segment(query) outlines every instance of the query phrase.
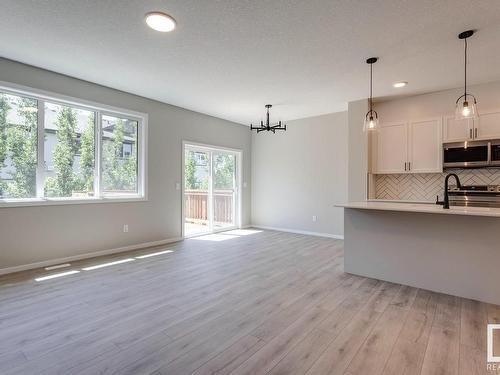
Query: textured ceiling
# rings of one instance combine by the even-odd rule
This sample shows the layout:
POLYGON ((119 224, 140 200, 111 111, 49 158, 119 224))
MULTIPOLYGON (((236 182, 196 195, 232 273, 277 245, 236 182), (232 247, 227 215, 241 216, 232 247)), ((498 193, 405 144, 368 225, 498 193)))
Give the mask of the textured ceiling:
POLYGON ((373 55, 381 58, 374 67, 375 79, 374 96, 389 96, 437 90, 460 86, 462 82, 462 45, 455 36, 469 27, 479 31, 470 41, 470 82, 477 83, 500 80, 500 0, 242 0, 22 0, 2 0, 0 16, 0 54, 4 57, 240 123, 260 120, 264 114, 264 104, 271 103, 275 105, 271 114, 272 120, 288 120, 337 111, 346 109, 348 101, 367 97, 369 71, 363 60, 373 55), (143 17, 145 13, 156 10, 168 12, 178 21, 178 28, 170 34, 157 33, 146 27, 143 17), (409 81, 409 86, 399 90, 392 88, 392 83, 400 80, 409 81))

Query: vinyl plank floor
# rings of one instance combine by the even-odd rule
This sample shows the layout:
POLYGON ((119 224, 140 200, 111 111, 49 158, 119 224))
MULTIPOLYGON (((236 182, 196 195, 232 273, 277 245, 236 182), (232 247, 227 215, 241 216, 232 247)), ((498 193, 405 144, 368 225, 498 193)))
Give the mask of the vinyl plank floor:
POLYGON ((343 241, 281 232, 249 229, 236 235, 221 233, 214 241, 201 237, 157 247, 75 262, 67 269, 53 271, 33 270, 0 277, 0 374, 5 375, 98 375, 110 374, 159 375, 316 374, 374 374, 397 375, 452 374, 486 374, 485 341, 486 323, 500 323, 500 307, 344 273, 343 268, 343 241), (69 270, 80 270, 78 274, 37 282, 35 278, 69 270), (134 261, 88 271, 81 268, 129 258, 134 261), (146 258, 138 257, 166 250, 171 251, 146 258))

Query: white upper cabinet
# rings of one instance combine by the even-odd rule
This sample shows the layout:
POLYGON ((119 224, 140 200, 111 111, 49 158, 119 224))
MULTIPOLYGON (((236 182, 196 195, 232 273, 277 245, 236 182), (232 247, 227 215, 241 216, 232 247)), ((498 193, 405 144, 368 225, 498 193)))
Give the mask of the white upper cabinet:
POLYGON ((410 173, 435 173, 442 172, 442 123, 441 119, 433 119, 424 121, 410 122, 408 126, 409 127, 408 142, 409 155, 407 168, 410 173))
POLYGON ((373 158, 375 162, 372 169, 372 173, 379 174, 412 173, 427 173, 442 172, 442 123, 441 119, 430 119, 432 120, 413 121, 408 123, 404 122, 389 124, 381 124, 378 134, 374 137, 373 146, 373 158))
POLYGON ((407 123, 402 123, 386 124, 381 126, 378 132, 374 138, 376 141, 376 146, 374 150, 376 155, 374 168, 376 172, 380 174, 388 173, 404 173, 407 168, 408 151, 407 134, 407 123))
POLYGON ((472 119, 457 120, 453 117, 446 117, 444 121, 443 132, 443 142, 458 142, 465 141, 473 139, 473 134, 474 124, 472 119))
POLYGON ((453 117, 446 117, 443 128, 443 142, 460 142, 472 140, 481 140, 500 139, 500 112, 490 112, 488 113, 479 114, 479 117, 475 119, 457 120, 453 117))
POLYGON ((474 138, 479 140, 500 139, 500 112, 492 112, 488 113, 480 114, 478 119, 474 121, 475 128, 474 129, 474 138))
POLYGON ((438 173, 442 172, 443 143, 460 142, 475 140, 487 140, 500 139, 500 111, 479 114, 478 118, 474 119, 456 120, 453 116, 415 121, 411 120, 407 122, 403 121, 390 124, 381 124, 379 132, 372 137, 372 158, 371 171, 375 174, 418 173, 438 173))

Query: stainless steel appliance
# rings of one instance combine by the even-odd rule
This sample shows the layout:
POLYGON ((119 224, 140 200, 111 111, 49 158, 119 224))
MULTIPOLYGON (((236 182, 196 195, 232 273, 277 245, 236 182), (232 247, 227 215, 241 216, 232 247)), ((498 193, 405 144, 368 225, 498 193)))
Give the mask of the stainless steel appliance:
MULTIPOLYGON (((466 142, 452 143, 443 144, 443 168, 473 168, 491 166, 491 141, 464 141, 466 142)), ((498 147, 498 155, 500 159, 500 147, 498 147)), ((500 167, 500 160, 499 158, 497 166, 498 164, 500 167)))
POLYGON ((491 142, 491 165, 494 166, 500 166, 500 140, 496 140, 491 142))
POLYGON ((450 206, 461 206, 484 207, 500 207, 500 185, 463 185, 459 187, 455 186, 448 187, 449 202, 450 206))

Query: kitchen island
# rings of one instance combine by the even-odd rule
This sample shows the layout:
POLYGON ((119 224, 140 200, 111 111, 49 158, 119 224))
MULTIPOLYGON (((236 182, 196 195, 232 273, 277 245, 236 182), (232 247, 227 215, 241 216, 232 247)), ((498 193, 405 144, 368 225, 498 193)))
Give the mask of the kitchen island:
POLYGON ((500 208, 466 207, 452 207, 447 211, 441 206, 430 204, 367 201, 369 202, 353 202, 337 206, 344 207, 345 267, 346 272, 486 302, 500 304, 500 208))

